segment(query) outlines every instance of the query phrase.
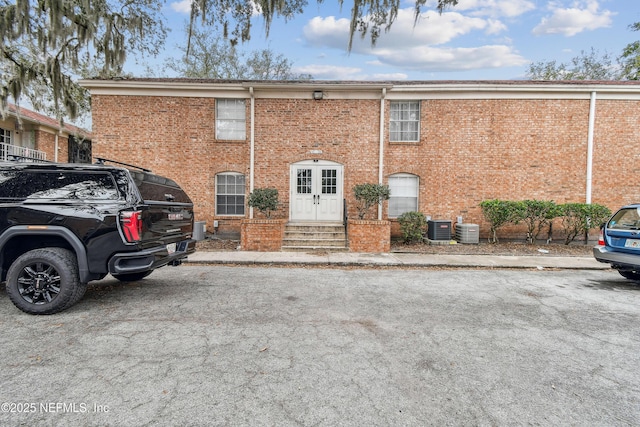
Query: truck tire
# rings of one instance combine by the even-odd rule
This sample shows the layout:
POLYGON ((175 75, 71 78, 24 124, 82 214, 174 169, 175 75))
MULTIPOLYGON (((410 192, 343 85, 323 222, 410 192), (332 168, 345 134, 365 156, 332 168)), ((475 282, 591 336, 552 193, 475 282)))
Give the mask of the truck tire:
POLYGON ((140 280, 146 277, 151 274, 154 270, 150 270, 150 271, 134 273, 120 274, 113 274, 113 277, 120 281, 125 282, 132 282, 140 280))
POLYGON ((66 249, 53 247, 32 250, 23 254, 14 261, 9 268, 7 274, 6 287, 9 297, 15 306, 26 313, 47 315, 59 312, 71 306, 81 298, 86 288, 86 284, 80 283, 76 258, 74 253, 66 249))

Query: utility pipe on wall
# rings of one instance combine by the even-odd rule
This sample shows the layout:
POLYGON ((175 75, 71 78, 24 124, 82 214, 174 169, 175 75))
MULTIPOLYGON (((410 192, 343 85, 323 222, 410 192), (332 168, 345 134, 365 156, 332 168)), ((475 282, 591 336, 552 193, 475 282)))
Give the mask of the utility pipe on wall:
MULTIPOLYGON (((378 179, 380 184, 382 185, 384 176, 383 174, 384 158, 384 130, 385 112, 385 108, 386 88, 382 88, 381 98, 380 105, 380 118, 379 151, 379 175, 378 179)), ((382 205, 378 204, 378 220, 382 220, 382 205)))
MULTIPOLYGON (((249 88, 250 96, 250 179, 249 177, 250 185, 250 194, 254 189, 254 183, 255 143, 255 126, 254 122, 255 116, 255 99, 253 86, 249 88)), ((249 218, 253 220, 253 207, 249 207, 249 218)))
POLYGON ((586 191, 585 204, 591 204, 592 198, 592 177, 593 155, 594 133, 596 98, 596 91, 591 92, 589 113, 588 130, 588 137, 586 175, 586 191))

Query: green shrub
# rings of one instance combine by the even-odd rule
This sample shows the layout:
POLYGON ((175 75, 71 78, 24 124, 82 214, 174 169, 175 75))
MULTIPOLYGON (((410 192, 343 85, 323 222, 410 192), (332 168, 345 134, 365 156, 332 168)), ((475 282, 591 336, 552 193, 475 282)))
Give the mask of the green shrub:
MULTIPOLYGON (((587 236, 590 230, 598 227, 611 216, 611 212, 606 206, 596 204, 572 203, 568 203, 560 206, 563 216, 562 221, 562 225, 566 236, 565 241, 566 245, 570 244, 578 235, 583 234, 587 236)), ((585 237, 585 245, 589 242, 585 237)))
POLYGON ((545 226, 549 226, 553 219, 561 215, 558 205, 553 201, 525 200, 521 202, 515 202, 522 204, 517 210, 516 221, 523 221, 527 227, 527 234, 526 238, 528 243, 533 243, 537 240, 540 233, 545 226))
POLYGON ((258 188, 253 191, 249 196, 249 200, 248 202, 249 206, 258 209, 262 213, 268 218, 270 218, 271 212, 277 210, 278 200, 278 190, 274 188, 258 188))
POLYGON ((380 184, 374 184, 369 183, 356 185, 353 189, 356 201, 356 207, 359 219, 364 219, 364 218, 373 206, 381 204, 384 200, 388 200, 390 196, 390 190, 388 186, 380 184))
POLYGON ((426 217, 423 213, 411 211, 413 212, 406 212, 399 216, 398 220, 405 244, 417 241, 422 241, 427 225, 426 217))
POLYGON ((511 222, 517 222, 521 216, 522 204, 521 202, 508 201, 496 199, 485 200, 480 203, 480 206, 483 214, 490 226, 490 231, 488 239, 489 243, 498 243, 497 230, 504 225, 511 222))

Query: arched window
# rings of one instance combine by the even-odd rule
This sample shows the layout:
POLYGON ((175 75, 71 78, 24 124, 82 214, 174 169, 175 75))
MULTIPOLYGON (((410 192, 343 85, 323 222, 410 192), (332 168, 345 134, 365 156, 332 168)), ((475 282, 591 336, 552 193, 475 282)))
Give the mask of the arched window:
POLYGON ((227 215, 244 216, 245 212, 245 175, 233 172, 225 172, 216 175, 216 215, 227 215))
POLYGON ((418 176, 404 173, 394 174, 389 176, 390 197, 389 202, 389 212, 388 216, 391 218, 398 218, 402 213, 418 210, 418 198, 419 180, 418 176))

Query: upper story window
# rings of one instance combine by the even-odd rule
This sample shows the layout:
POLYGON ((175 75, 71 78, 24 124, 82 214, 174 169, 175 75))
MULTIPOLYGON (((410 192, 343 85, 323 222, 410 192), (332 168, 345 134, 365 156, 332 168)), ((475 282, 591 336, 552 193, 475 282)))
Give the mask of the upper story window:
POLYGON ((0 143, 7 144, 11 144, 12 142, 12 134, 10 130, 8 130, 0 128, 0 143))
POLYGON ((246 140, 246 117, 245 100, 241 99, 216 99, 216 139, 223 140, 246 140))
POLYGON ((245 175, 239 173, 229 172, 227 173, 221 173, 216 175, 216 215, 245 215, 245 175))
POLYGON ((419 180, 417 175, 400 173, 389 176, 389 187, 390 191, 389 208, 388 216, 391 218, 396 218, 406 212, 413 212, 418 211, 418 198, 419 180))
POLYGON ((420 118, 420 101, 394 101, 390 103, 390 142, 419 142, 420 118))

